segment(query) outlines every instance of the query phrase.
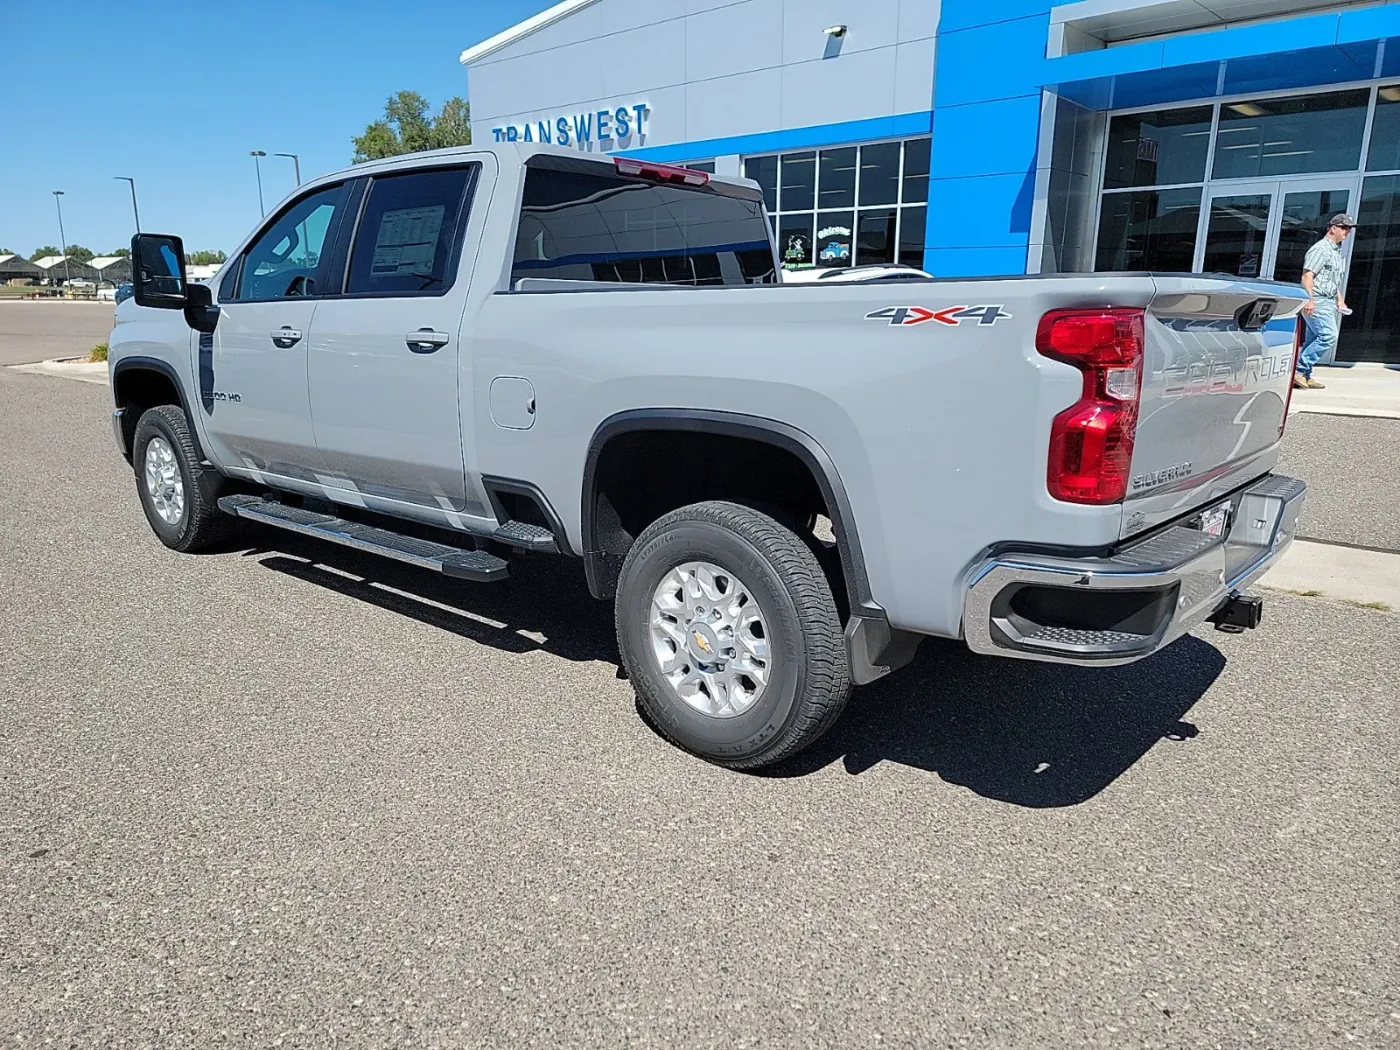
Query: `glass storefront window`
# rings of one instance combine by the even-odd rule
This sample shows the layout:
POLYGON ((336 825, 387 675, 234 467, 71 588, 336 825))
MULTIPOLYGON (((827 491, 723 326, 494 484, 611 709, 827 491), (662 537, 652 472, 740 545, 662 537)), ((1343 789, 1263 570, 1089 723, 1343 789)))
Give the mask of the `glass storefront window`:
POLYGON ((1102 271, 1148 270, 1189 273, 1192 267, 1202 190, 1194 189, 1145 191, 1105 194, 1102 201, 1095 269, 1102 271))
POLYGON ((850 266, 852 262, 854 217, 852 211, 840 212, 818 212, 816 234, 817 262, 819 266, 834 267, 850 266))
POLYGON ((1379 88, 1377 98, 1367 165, 1368 171, 1380 171, 1400 169, 1400 85, 1387 85, 1379 88))
POLYGON ((891 205, 898 202, 901 143, 889 142, 861 147, 860 166, 860 206, 891 205))
POLYGON ((825 209, 855 207, 856 161, 856 147, 820 151, 819 194, 818 207, 825 209))
POLYGON ((893 263, 895 259, 895 248, 897 212, 893 207, 859 212, 855 249, 854 265, 866 265, 880 263, 893 263))
POLYGON ((919 268, 923 268, 923 260, 927 211, 926 206, 902 209, 900 225, 899 246, 899 263, 919 268))
POLYGON ((1354 170, 1359 164, 1370 95, 1369 88, 1321 94, 1224 103, 1221 107, 1213 170, 1215 179, 1354 170))
POLYGON ((786 154, 781 157, 781 186, 779 203, 781 211, 811 210, 815 203, 815 152, 808 151, 800 153, 786 154))
POLYGON ((778 158, 774 156, 747 158, 744 163, 744 172, 746 177, 757 182, 762 190, 766 207, 770 214, 777 211, 778 158))
POLYGON ((906 203, 927 201, 927 191, 930 166, 930 139, 921 139, 905 142, 903 178, 901 201, 906 203))
POLYGON ((1108 189, 1199 182, 1204 180, 1212 120, 1212 106, 1203 106, 1148 113, 1124 114, 1110 119, 1106 151, 1104 187, 1108 189))
POLYGON ((1339 360, 1356 361, 1397 362, 1396 346, 1400 344, 1400 175, 1365 178, 1357 217, 1359 225, 1354 234, 1346 298, 1355 313, 1344 321, 1337 356, 1339 360))
POLYGON ((780 257, 786 268, 847 266, 901 261, 922 267, 929 161, 929 139, 923 138, 745 158, 742 170, 761 185, 772 211, 776 212, 774 228, 780 257))
POLYGON ((814 263, 813 243, 814 239, 814 216, 810 213, 798 215, 785 215, 780 217, 778 228, 778 247, 780 259, 783 266, 789 268, 808 266, 814 263))

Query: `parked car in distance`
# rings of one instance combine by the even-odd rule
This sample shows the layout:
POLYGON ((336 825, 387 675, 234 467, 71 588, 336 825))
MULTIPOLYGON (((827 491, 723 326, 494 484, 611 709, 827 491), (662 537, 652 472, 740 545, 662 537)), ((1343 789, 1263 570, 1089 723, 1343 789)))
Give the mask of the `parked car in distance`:
POLYGON ((133 285, 129 282, 124 282, 117 286, 114 295, 114 301, 119 304, 132 297, 133 291, 133 285))
POLYGON ((506 578, 516 558, 551 554, 577 557, 598 610, 568 609, 564 631, 586 617, 609 617, 639 705, 664 737, 717 764, 752 769, 793 756, 834 724, 852 689, 908 664, 923 636, 957 639, 982 654, 1094 667, 1147 658, 1205 621, 1232 632, 1258 625, 1261 600, 1242 594, 1290 545, 1307 486, 1277 473, 1305 295, 1299 286, 1214 275, 1137 273, 934 279, 893 269, 786 281, 758 185, 748 180, 532 143, 501 143, 402 156, 358 165, 301 186, 256 227, 208 285, 189 282, 179 237, 142 233, 133 240, 134 298, 117 309, 109 356, 115 443, 132 466, 140 503, 159 541, 180 552, 212 548, 245 522, 295 532, 483 585, 506 578))

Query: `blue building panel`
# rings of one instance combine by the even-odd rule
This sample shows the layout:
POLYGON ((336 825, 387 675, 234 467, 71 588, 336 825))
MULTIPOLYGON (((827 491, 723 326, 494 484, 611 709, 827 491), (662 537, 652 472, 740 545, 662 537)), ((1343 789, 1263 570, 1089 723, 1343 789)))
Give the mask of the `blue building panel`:
POLYGON ((1041 98, 1036 94, 973 105, 941 107, 934 113, 933 130, 935 141, 956 146, 938 150, 933 178, 957 178, 1011 174, 1021 175, 1035 166, 1036 136, 1023 133, 1028 129, 1039 129, 1041 98))
POLYGON ((929 211, 926 248, 957 248, 975 246, 1024 248, 1028 245, 1036 171, 1032 165, 1025 173, 931 180, 929 187, 929 211))
MULTIPOLYGON (((1047 14, 952 32, 941 32, 937 43, 935 101, 937 108, 1039 94, 1046 81, 1044 73, 1045 58, 1050 18, 1047 14)), ((945 4, 945 20, 952 5, 945 4)))
POLYGON ((961 30, 997 24, 1035 16, 1047 16, 1054 5, 1044 0, 1000 0, 994 3, 975 3, 964 0, 944 0, 939 27, 940 34, 947 34, 961 30))
POLYGON ((1233 59, 1226 63, 1221 94, 1230 95, 1326 85, 1371 78, 1374 67, 1375 46, 1370 47, 1369 54, 1354 55, 1345 49, 1335 46, 1326 46, 1281 54, 1257 55, 1233 59))
POLYGON ((949 247, 926 249, 924 257, 924 268, 937 277, 970 277, 992 275, 1012 275, 1025 273, 1027 250, 1023 247, 949 247))
POLYGON ((932 111, 920 111, 870 119, 786 129, 755 134, 710 139, 652 147, 619 151, 622 155, 663 163, 731 155, 752 155, 884 139, 913 137, 930 134, 932 111))

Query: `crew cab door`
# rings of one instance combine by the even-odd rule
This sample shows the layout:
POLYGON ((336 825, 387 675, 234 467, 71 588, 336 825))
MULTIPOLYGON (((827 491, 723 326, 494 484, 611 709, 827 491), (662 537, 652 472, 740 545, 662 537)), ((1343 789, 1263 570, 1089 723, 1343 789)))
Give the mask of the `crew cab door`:
POLYGON ((370 179, 357 227, 348 234, 349 253, 344 292, 323 299, 318 305, 309 346, 309 387, 316 442, 325 465, 327 485, 364 494, 448 510, 462 510, 466 500, 459 370, 461 329, 469 267, 459 267, 479 164, 400 170, 370 179))
POLYGON ((207 436, 219 461, 276 475, 305 478, 322 468, 312 427, 307 385, 307 347, 319 289, 325 286, 328 254, 346 209, 347 187, 343 184, 318 189, 291 202, 262 229, 221 283, 216 331, 199 339, 197 368, 207 436))

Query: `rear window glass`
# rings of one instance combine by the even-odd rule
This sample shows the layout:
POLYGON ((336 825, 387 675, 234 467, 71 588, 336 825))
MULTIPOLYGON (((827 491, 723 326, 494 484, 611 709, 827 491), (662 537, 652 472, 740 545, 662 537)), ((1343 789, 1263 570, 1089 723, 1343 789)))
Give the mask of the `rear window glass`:
POLYGON ((775 283, 774 261, 761 201, 728 196, 709 190, 680 188, 600 171, 560 170, 532 166, 527 169, 521 217, 514 255, 512 280, 528 277, 592 281, 705 285, 775 283))

